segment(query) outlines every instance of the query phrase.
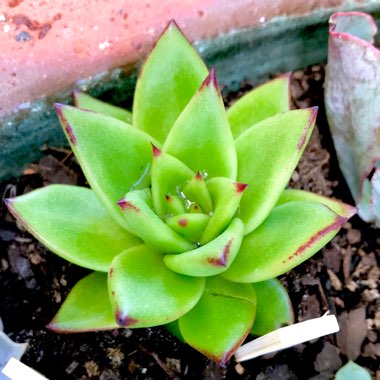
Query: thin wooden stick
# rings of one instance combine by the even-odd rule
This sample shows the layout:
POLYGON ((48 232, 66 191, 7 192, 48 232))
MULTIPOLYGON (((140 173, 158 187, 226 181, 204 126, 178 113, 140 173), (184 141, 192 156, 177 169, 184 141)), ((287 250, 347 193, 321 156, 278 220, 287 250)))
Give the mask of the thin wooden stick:
POLYGON ((18 360, 12 357, 3 368, 2 373, 12 380, 48 380, 48 379, 36 371, 22 363, 18 360))
POLYGON ((238 362, 245 361, 263 355, 287 348, 311 340, 339 331, 339 326, 335 315, 325 315, 324 316, 299 323, 281 328, 256 339, 240 347, 235 353, 235 357, 238 362))

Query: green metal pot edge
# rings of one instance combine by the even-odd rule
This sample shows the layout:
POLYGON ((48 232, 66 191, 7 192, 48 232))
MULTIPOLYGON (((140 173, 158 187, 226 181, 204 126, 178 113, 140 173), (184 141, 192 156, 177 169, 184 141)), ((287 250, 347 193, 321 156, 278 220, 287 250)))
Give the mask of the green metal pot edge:
MULTIPOLYGON (((317 10, 308 16, 298 17, 279 17, 263 24, 258 28, 236 30, 209 40, 197 41, 195 45, 209 67, 214 67, 220 84, 224 93, 238 90, 243 80, 255 84, 261 83, 274 75, 296 70, 313 64, 327 62, 328 17, 339 9, 317 10)), ((99 74, 88 79, 79 81, 66 90, 31 103, 20 105, 16 111, 0 121, 0 180, 4 180, 21 174, 23 169, 30 163, 36 161, 41 157, 43 147, 66 147, 67 143, 52 107, 53 102, 72 103, 71 90, 75 88, 86 91, 92 95, 117 104, 130 108, 138 69, 141 63, 117 68, 109 72, 99 74)), ((373 15, 378 24, 380 20, 380 5, 377 0, 363 7, 340 7, 339 11, 355 10, 367 12, 373 15)))

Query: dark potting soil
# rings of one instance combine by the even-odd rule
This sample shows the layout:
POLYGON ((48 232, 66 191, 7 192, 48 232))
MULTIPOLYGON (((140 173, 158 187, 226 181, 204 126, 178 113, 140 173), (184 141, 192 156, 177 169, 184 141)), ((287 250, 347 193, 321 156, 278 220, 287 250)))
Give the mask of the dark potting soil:
MULTIPOLYGON (((17 224, 1 202, 0 240, 1 250, 0 281, 1 285, 0 314, 6 333, 16 342, 28 342, 30 346, 21 360, 51 380, 70 379, 98 379, 102 380, 131 379, 215 379, 300 380, 307 379, 322 380, 333 379, 335 371, 350 359, 367 368, 376 380, 380 379, 379 360, 380 352, 379 237, 377 230, 364 223, 356 216, 348 222, 334 240, 308 261, 281 277, 289 292, 298 322, 321 316, 328 310, 338 315, 341 329, 339 333, 325 337, 270 355, 239 364, 232 358, 225 368, 219 367, 194 350, 178 341, 163 328, 137 329, 122 329, 96 333, 58 334, 48 331, 45 326, 52 319, 71 288, 89 271, 69 263, 50 252, 17 224)), ((324 112, 323 99, 324 70, 322 64, 292 74, 292 95, 295 107, 320 106, 316 129, 301 161, 293 175, 290 186, 338 198, 348 203, 353 203, 338 167, 324 112)), ((74 157, 69 150, 45 148, 45 156, 39 163, 31 164, 20 178, 1 184, 0 191, 2 198, 15 196, 52 183, 65 183, 85 186, 86 182, 74 157)), ((245 83, 239 93, 230 94, 224 99, 230 104, 252 85, 245 83)))

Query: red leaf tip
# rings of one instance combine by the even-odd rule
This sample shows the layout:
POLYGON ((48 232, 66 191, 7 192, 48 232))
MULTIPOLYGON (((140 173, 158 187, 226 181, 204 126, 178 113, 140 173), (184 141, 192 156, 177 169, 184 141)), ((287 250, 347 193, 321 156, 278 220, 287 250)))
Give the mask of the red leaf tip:
POLYGON ((310 122, 311 124, 316 120, 318 112, 318 106, 315 106, 310 108, 310 122))
POLYGON ((168 30, 170 28, 175 28, 179 30, 180 30, 180 29, 176 21, 174 20, 176 19, 171 19, 168 24, 167 26, 168 30))
POLYGON ((218 82, 217 82, 215 70, 212 68, 209 73, 209 74, 205 79, 201 85, 199 90, 201 91, 202 90, 207 87, 211 86, 215 87, 220 96, 220 92, 218 82))
POLYGON ((157 148, 154 144, 150 144, 152 145, 153 152, 153 156, 156 157, 160 155, 161 154, 161 150, 157 148))
POLYGON ((195 179, 198 180, 202 180, 203 179, 202 175, 200 171, 199 170, 196 174, 195 179))
POLYGON ((5 200, 4 198, 4 203, 8 209, 12 207, 13 199, 11 198, 6 198, 5 200))
POLYGON ((245 191, 245 190, 248 186, 248 184, 246 184, 237 182, 235 183, 234 183, 237 193, 241 193, 245 191))

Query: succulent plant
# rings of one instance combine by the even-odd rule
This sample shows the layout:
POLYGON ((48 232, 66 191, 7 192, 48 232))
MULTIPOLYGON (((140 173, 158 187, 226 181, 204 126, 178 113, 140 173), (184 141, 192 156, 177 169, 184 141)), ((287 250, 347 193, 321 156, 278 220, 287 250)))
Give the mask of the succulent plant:
POLYGON ((161 35, 144 64, 136 86, 132 114, 81 93, 75 93, 76 106, 56 105, 58 117, 91 188, 62 185, 52 185, 6 201, 10 211, 34 235, 51 250, 65 259, 94 271, 76 284, 48 327, 59 332, 79 332, 127 327, 133 328, 163 325, 193 347, 219 363, 225 363, 249 334, 262 335, 294 320, 286 289, 275 277, 284 273, 310 257, 331 239, 355 210, 349 205, 301 190, 284 190, 302 154, 314 126, 317 109, 289 110, 289 75, 284 75, 258 87, 240 99, 226 113, 214 70, 210 71, 173 21, 161 35))
POLYGON ((380 228, 380 143, 378 138, 380 131, 380 50, 373 45, 377 31, 376 23, 371 15, 359 12, 339 12, 333 14, 330 18, 328 61, 325 84, 325 96, 326 112, 340 167, 352 195, 358 207, 358 214, 365 222, 374 222, 376 226, 380 228))

